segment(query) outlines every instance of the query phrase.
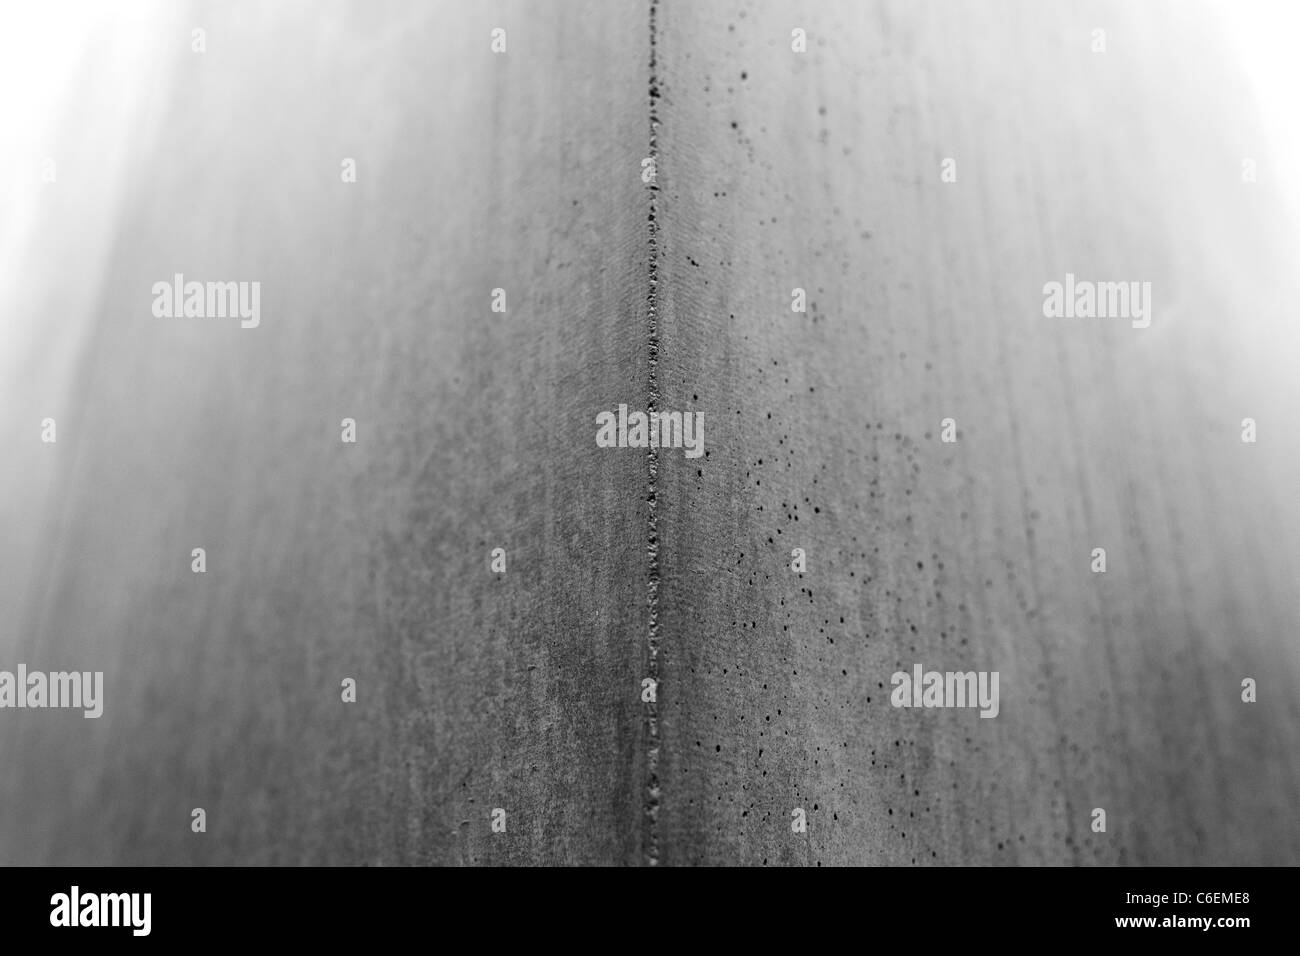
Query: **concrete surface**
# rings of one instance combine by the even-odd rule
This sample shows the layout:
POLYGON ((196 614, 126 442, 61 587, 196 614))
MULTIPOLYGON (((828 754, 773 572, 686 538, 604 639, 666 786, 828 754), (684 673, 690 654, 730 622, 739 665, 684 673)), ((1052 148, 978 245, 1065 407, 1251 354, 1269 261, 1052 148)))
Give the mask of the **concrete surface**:
POLYGON ((1295 401, 1287 310, 1297 290, 1280 169, 1212 8, 1024 3, 856 4, 492 3, 430 6, 390 2, 318 6, 172 5, 94 37, 46 153, 60 158, 58 184, 26 188, 22 234, 7 234, 0 362, 0 667, 105 670, 106 714, 0 711, 0 863, 379 864, 1300 863, 1296 568, 1295 401), (622 402, 705 412, 707 457, 596 449, 593 416, 622 402), (262 325, 152 318, 150 285, 178 271, 197 279, 261 279, 262 325), (1043 319, 1041 287, 1065 274, 1154 283, 1154 324, 1043 319), (1001 715, 890 708, 889 676, 913 665, 1001 672, 1001 715), (1263 183, 1240 183, 1243 155, 1262 156, 1263 183), (661 679, 656 706, 639 700, 644 676, 661 679), (1259 679, 1259 703, 1240 703, 1243 676, 1259 679), (1238 440, 1244 416, 1261 423, 1258 444, 1238 440), (641 183, 641 159, 655 156, 658 189, 641 183), (488 51, 493 26, 509 31, 505 56, 488 51), (38 442, 43 417, 58 419, 58 443, 38 442), (339 442, 341 418, 357 419, 358 443, 339 442), (1096 25, 1108 28, 1106 55, 1087 49, 1096 25), (1106 575, 1088 570, 1095 546, 1109 549, 1106 575), (952 416, 961 440, 940 443, 939 420, 952 416), (340 183, 342 158, 357 158, 358 183, 340 183), (207 53, 189 51, 194 25, 208 29, 207 53), (792 547, 807 549, 809 572, 790 572, 792 547), (357 679, 358 703, 340 702, 341 678, 357 679), (1107 809, 1108 833, 1090 832, 1091 808, 1107 809), (792 808, 807 809, 808 834, 790 832, 792 808), (808 53, 789 51, 794 26, 808 30, 808 53), (491 548, 507 550, 507 573, 489 572, 491 548), (193 807, 207 809, 208 833, 190 833, 193 807), (808 290, 808 313, 790 312, 793 287, 808 290), (942 158, 957 158, 957 183, 939 181, 942 158), (490 832, 491 808, 507 809, 507 833, 490 832), (190 572, 190 549, 202 546, 209 570, 190 572))
POLYGON ((1235 60, 1213 24, 1178 5, 980 4, 761 4, 690 6, 662 3, 661 184, 664 404, 702 408, 713 423, 704 467, 672 457, 659 472, 664 557, 664 862, 954 864, 1296 863, 1300 858, 1295 601, 1294 399, 1283 307, 1295 290, 1276 185, 1252 192, 1240 180, 1240 157, 1261 146, 1235 60), (1043 284, 1066 274, 1153 282, 1154 322, 1144 330, 1118 319, 1043 319, 1043 284), (889 705, 891 673, 926 669, 999 671, 1002 712, 993 720, 967 710, 898 710, 889 705), (1270 421, 1268 440, 1241 444, 1240 420, 1270 421), (1270 688, 1253 706, 1239 700, 1243 676, 1270 688), (1108 28, 1108 53, 1090 53, 1092 26, 1108 28), (1108 573, 1090 573, 1091 549, 1107 547, 1108 573), (807 837, 791 834, 792 808, 806 809, 807 837), (794 26, 810 37, 806 55, 789 52, 794 26), (791 313, 793 288, 807 289, 808 314, 791 313), (807 550, 807 574, 790 572, 793 547, 807 550), (942 158, 957 159, 957 182, 940 182, 942 158), (940 442, 943 418, 956 419, 959 441, 940 442), (1108 832, 1093 834, 1091 810, 1106 809, 1108 832))
POLYGON ((13 863, 394 863, 639 862, 643 808, 640 682, 644 652, 644 534, 644 458, 601 454, 592 441, 594 410, 645 378, 646 341, 634 321, 644 294, 645 17, 610 4, 570 5, 555 15, 521 3, 488 8, 370 4, 268 11, 258 4, 165 12, 143 25, 156 49, 150 108, 122 138, 124 199, 99 244, 76 248, 82 198, 101 187, 83 125, 116 102, 112 75, 88 62, 53 154, 65 158, 31 238, 28 259, 48 277, 33 297, 44 340, 69 351, 66 370, 36 366, 6 395, 4 446, 19 453, 4 498, 3 660, 48 669, 104 670, 108 696, 104 718, 27 710, 2 713, 0 859, 13 863), (256 330, 222 319, 154 320, 150 286, 177 271, 201 279, 261 279, 263 320, 256 330), (60 307, 101 266, 84 308, 60 307), (508 27, 506 57, 487 50, 497 19, 508 27), (56 445, 32 443, 47 414, 59 425, 56 445), (506 808, 508 839, 491 839, 489 812, 506 808), (190 27, 208 29, 208 53, 191 54, 190 27), (191 548, 207 548, 207 573, 190 572, 191 548), (507 573, 488 572, 493 547, 507 550, 507 573), (357 158, 358 183, 341 183, 342 158, 357 158), (207 809, 207 834, 190 833, 193 807, 207 809), (357 444, 340 443, 342 418, 357 420, 357 444), (341 703, 340 681, 358 680, 357 704, 341 703), (505 315, 490 311, 493 288, 507 289, 505 315))

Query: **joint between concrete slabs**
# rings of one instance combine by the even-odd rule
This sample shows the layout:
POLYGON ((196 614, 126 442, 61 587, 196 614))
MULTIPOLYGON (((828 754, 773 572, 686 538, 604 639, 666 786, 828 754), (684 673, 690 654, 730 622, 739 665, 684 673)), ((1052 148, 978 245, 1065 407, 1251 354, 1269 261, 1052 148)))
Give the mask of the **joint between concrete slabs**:
MULTIPOLYGON (((659 741, 657 712, 659 579, 657 511, 657 487, 658 454, 656 448, 647 448, 648 481, 647 496, 647 605, 648 619, 647 642, 647 672, 653 688, 652 700, 646 702, 647 737, 645 799, 644 851, 646 864, 654 867, 658 862, 658 817, 660 794, 658 775, 659 741)), ((657 315, 658 254, 657 233, 657 186, 653 175, 649 187, 646 312, 648 348, 647 411, 655 414, 659 407, 658 366, 659 345, 657 315)), ((652 169, 657 177, 658 80, 656 52, 657 30, 656 18, 657 0, 651 0, 649 7, 649 154, 652 169)))

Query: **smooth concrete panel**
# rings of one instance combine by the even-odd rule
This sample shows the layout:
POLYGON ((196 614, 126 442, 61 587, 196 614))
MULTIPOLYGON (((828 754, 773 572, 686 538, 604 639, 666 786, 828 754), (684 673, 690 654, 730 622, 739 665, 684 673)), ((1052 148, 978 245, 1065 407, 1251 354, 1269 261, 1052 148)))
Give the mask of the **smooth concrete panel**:
POLYGON ((5 562, 0 666, 105 671, 105 715, 6 710, 0 724, 1 860, 7 863, 639 863, 643 814, 640 682, 645 654, 645 456, 599 453, 593 415, 645 379, 643 183, 647 19, 640 5, 621 3, 161 5, 139 22, 149 81, 130 91, 113 61, 129 24, 106 24, 92 39, 49 151, 64 160, 26 243, 25 318, 43 329, 6 391, 3 446, 16 452, 3 503, 5 562), (153 318, 151 285, 179 273, 193 280, 260 280, 261 325, 243 330, 235 319, 153 318), (69 353, 66 368, 38 367, 44 348, 69 353), (40 420, 57 419, 57 444, 39 444, 40 420), (191 573, 193 547, 207 548, 207 572, 191 573), (490 572, 489 552, 505 548, 507 573, 490 572), (207 834, 190 832, 194 807, 207 810, 207 834), (207 29, 206 53, 190 51, 194 25, 207 29), (494 26, 506 28, 506 54, 489 49, 494 26), (356 419, 357 443, 342 443, 342 419, 356 419), (495 807, 507 810, 505 835, 489 829, 495 807), (357 680, 357 703, 341 702, 345 677, 357 680), (357 183, 341 181, 346 157, 357 160, 357 183), (493 289, 506 289, 506 313, 491 311, 493 289), (112 209, 96 205, 110 188, 121 191, 112 209), (119 109, 124 128, 94 119, 119 109))

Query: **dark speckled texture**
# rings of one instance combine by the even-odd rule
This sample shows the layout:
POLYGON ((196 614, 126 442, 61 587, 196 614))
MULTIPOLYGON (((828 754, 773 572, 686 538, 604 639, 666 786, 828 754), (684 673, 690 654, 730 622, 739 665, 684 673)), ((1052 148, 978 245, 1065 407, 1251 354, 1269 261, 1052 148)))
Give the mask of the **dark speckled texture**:
POLYGON ((1261 148, 1232 53, 1211 24, 1164 7, 1029 3, 782 3, 662 6, 661 253, 664 405, 702 408, 709 422, 707 461, 668 458, 661 467, 664 863, 830 864, 1300 863, 1300 697, 1296 688, 1296 509, 1293 502, 1295 389, 1269 329, 1296 286, 1277 227, 1276 191, 1242 192, 1239 144, 1261 148), (1118 320, 1044 320, 1041 285, 1064 274, 1154 282, 1155 324, 1139 331, 1118 320), (938 670, 998 670, 1002 713, 891 708, 889 676, 918 662, 938 670), (1243 446, 1238 422, 1247 415, 1272 422, 1269 441, 1243 446), (1255 706, 1239 701, 1243 675, 1270 688, 1255 706), (1108 27, 1110 53, 1090 54, 1090 29, 1108 27), (1090 573, 1092 547, 1108 548, 1108 573, 1090 573), (939 442, 940 419, 954 417, 958 443, 939 442), (791 573, 791 548, 807 549, 808 573, 791 573), (940 161, 957 158, 958 182, 940 183, 940 161), (807 289, 808 313, 791 313, 792 288, 807 289), (791 833, 792 808, 806 809, 808 834, 791 833), (807 54, 790 52, 792 28, 807 30, 807 54), (1107 810, 1107 833, 1090 832, 1093 807, 1107 810))

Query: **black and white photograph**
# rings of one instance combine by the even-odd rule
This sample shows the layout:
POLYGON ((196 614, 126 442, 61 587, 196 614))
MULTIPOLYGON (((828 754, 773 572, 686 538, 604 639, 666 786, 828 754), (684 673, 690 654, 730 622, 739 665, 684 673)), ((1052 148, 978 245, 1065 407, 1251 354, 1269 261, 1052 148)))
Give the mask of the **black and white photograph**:
MULTIPOLYGON (((7 0, 0 4, 0 875, 29 895, 0 904, 6 922, 54 940, 193 943, 209 934, 164 895, 200 881, 218 895, 312 879, 329 908, 373 878, 418 888, 417 870, 455 868, 889 868, 867 879, 942 898, 954 872, 989 918, 1028 928, 1016 894, 1054 895, 1052 940, 1083 932, 1239 945, 1271 922, 1257 891, 1300 860, 1300 3, 1265 0, 7 0)), ((771 906, 801 885, 768 882, 771 906)))

